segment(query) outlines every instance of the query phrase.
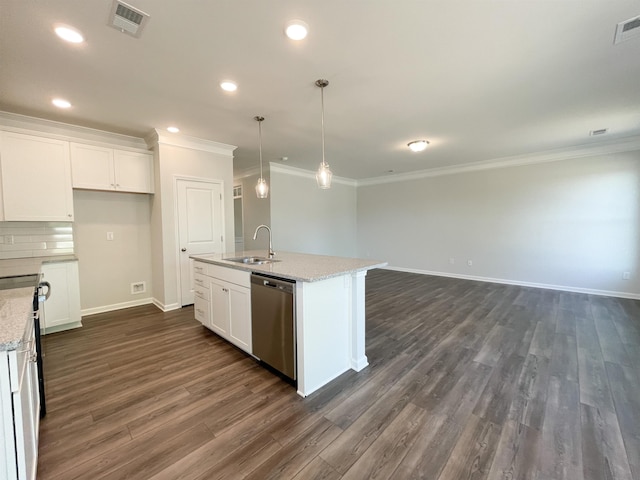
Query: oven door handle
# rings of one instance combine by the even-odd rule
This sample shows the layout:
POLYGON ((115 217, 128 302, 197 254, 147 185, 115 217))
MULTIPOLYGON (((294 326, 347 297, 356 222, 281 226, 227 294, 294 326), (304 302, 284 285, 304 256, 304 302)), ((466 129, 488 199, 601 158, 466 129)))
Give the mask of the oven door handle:
POLYGON ((39 294, 41 298, 44 294, 44 298, 43 300, 45 301, 50 297, 51 293, 51 286, 49 282, 47 281, 41 281, 38 286, 40 291, 40 293, 39 294), (43 294, 42 290, 43 287, 46 287, 46 290, 43 294))

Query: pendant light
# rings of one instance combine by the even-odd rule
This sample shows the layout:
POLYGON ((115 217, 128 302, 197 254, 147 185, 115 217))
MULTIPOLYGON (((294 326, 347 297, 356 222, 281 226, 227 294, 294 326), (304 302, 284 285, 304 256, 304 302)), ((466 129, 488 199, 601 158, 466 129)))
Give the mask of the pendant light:
POLYGON ((324 130, 324 98, 323 94, 324 88, 329 84, 328 80, 320 79, 314 83, 321 89, 321 96, 322 114, 321 118, 322 138, 322 161, 316 175, 317 184, 320 189, 329 189, 331 185, 332 173, 328 165, 325 160, 324 130))
POLYGON ((254 119, 258 122, 259 128, 259 147, 260 169, 260 176, 257 183, 255 188, 256 192, 258 198, 267 198, 269 189, 268 185, 263 177, 262 162, 262 151, 261 128, 261 122, 264 121, 264 117, 260 116, 255 116, 254 119))

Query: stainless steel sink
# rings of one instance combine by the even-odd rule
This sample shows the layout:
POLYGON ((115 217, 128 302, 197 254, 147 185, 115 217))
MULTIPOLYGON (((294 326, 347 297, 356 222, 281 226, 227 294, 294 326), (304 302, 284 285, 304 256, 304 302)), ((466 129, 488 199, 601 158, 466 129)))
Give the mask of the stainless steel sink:
POLYGON ((237 263, 241 263, 249 265, 255 265, 268 264, 281 261, 274 259, 270 259, 265 257, 247 256, 249 257, 244 257, 224 258, 223 260, 237 263))

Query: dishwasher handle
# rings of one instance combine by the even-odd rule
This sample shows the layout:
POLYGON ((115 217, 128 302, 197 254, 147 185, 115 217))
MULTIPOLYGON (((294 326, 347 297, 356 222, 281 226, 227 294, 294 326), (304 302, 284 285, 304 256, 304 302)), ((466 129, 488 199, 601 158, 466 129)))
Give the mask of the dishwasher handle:
POLYGON ((263 287, 274 289, 290 293, 293 293, 294 289, 295 281, 286 279, 277 278, 256 274, 255 273, 251 275, 251 282, 252 286, 263 287))

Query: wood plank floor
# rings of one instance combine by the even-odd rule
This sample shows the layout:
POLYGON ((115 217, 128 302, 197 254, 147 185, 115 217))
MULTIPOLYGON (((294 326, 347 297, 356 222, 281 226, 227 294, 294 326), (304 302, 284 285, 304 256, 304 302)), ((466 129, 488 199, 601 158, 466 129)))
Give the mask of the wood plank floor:
POLYGON ((437 479, 640 480, 640 301, 636 301, 377 270, 367 275, 367 350, 370 366, 359 373, 349 372, 306 399, 299 398, 293 388, 193 320, 192 307, 163 314, 150 305, 84 318, 84 328, 44 337, 48 414, 41 424, 38 479, 50 479, 280 479, 437 479))

